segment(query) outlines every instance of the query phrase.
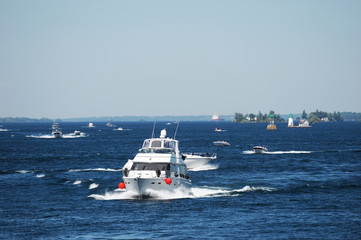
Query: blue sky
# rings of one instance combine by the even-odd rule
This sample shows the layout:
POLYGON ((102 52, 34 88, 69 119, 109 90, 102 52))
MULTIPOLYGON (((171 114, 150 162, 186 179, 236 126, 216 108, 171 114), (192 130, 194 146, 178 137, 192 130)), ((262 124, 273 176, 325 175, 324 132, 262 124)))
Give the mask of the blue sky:
POLYGON ((361 112, 361 1, 208 1, 40 1, 1 0, 0 5, 0 89, 0 117, 12 116, 61 118, 97 116, 158 115, 201 115, 267 112, 273 110, 282 114, 319 110, 328 111, 352 111, 361 112))

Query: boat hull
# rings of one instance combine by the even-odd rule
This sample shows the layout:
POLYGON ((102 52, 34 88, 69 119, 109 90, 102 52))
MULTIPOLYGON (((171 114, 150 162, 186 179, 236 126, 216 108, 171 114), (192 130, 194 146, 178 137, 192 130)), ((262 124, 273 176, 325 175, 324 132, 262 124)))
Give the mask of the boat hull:
POLYGON ((186 159, 184 161, 188 169, 193 169, 198 168, 202 166, 206 165, 210 162, 216 159, 215 157, 204 157, 193 155, 195 156, 189 155, 191 156, 186 156, 186 159))
POLYGON ((189 195, 191 190, 191 180, 179 177, 170 178, 172 179, 171 184, 167 184, 165 180, 167 178, 144 178, 122 177, 126 187, 126 191, 134 193, 134 196, 142 198, 157 197, 162 194, 173 194, 177 191, 180 191, 184 193, 189 195))
POLYGON ((267 149, 263 148, 253 148, 254 152, 254 153, 259 154, 263 154, 267 152, 267 149))

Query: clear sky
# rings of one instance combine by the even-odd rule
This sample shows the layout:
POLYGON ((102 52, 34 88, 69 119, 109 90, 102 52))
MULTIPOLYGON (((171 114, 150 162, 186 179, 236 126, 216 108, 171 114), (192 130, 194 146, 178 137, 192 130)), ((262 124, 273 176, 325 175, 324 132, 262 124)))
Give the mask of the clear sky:
POLYGON ((253 113, 275 111, 282 114, 308 112, 318 109, 324 111, 352 111, 361 112, 361 1, 304 0, 298 1, 224 0, 140 1, 42 0, 0 0, 0 117, 41 117, 58 118, 100 116, 157 115, 228 115, 236 112, 253 113))

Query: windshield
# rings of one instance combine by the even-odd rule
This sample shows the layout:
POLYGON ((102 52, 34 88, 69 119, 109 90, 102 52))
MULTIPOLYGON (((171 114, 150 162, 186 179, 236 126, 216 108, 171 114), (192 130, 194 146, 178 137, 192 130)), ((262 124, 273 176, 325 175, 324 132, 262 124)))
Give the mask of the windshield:
POLYGON ((160 171, 170 170, 170 164, 164 163, 134 163, 131 169, 132 170, 162 170, 160 171))
POLYGON ((140 150, 140 153, 173 153, 175 152, 171 149, 158 149, 148 148, 144 148, 140 150))

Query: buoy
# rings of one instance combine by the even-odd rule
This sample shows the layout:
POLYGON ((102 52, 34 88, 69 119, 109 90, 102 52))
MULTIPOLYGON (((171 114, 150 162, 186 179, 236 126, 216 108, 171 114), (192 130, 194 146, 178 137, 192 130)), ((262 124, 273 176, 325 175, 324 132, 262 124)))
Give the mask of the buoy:
POLYGON ((170 178, 166 178, 165 180, 166 184, 170 185, 172 183, 172 179, 170 178))
POLYGON ((126 188, 125 187, 125 183, 124 182, 120 182, 119 184, 119 188, 122 189, 126 188))

